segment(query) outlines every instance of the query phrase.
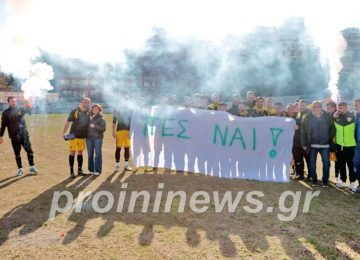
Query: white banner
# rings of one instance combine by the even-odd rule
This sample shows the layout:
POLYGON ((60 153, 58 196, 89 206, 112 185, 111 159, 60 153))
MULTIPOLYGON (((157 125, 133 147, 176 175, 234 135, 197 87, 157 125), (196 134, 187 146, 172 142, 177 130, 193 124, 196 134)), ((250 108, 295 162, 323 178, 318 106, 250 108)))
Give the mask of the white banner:
POLYGON ((142 111, 133 112, 131 123, 131 149, 134 166, 138 167, 147 166, 172 169, 180 171, 197 172, 202 174, 224 178, 231 178, 250 179, 264 181, 289 182, 289 168, 292 155, 292 147, 295 128, 295 120, 290 118, 271 117, 253 118, 245 118, 233 116, 225 112, 166 106, 155 106, 142 111))

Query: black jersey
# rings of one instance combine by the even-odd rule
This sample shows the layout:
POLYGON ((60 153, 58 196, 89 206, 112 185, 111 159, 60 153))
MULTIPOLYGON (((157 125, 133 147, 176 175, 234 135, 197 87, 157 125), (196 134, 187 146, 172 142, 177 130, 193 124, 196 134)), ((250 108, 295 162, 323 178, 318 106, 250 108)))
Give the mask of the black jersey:
POLYGON ((68 121, 73 123, 72 124, 70 130, 70 134, 74 134, 76 139, 77 138, 81 138, 82 139, 87 137, 88 129, 90 122, 90 114, 88 110, 83 110, 79 107, 77 107, 77 108, 71 111, 69 117, 68 116, 68 121))

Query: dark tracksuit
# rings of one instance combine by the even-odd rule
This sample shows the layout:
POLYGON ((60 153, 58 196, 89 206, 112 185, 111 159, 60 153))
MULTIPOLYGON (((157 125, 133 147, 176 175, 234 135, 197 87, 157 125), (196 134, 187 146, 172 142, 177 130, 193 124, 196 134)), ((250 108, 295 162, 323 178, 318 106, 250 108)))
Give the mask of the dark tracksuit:
POLYGON ((27 154, 28 160, 30 166, 34 166, 34 159, 33 152, 30 141, 28 132, 26 126, 25 119, 24 117, 26 113, 30 113, 28 109, 20 108, 16 108, 11 109, 10 107, 4 111, 3 111, 1 119, 1 123, 0 136, 3 137, 6 127, 8 130, 8 134, 11 141, 17 164, 18 168, 22 168, 22 162, 20 152, 21 154, 21 148, 23 147, 27 154))
POLYGON ((308 173, 308 179, 310 178, 309 167, 309 155, 303 148, 301 144, 300 132, 302 123, 308 114, 308 112, 299 112, 295 118, 296 122, 297 128, 294 135, 292 152, 293 154, 295 166, 295 170, 296 176, 303 177, 304 177, 304 166, 305 168, 304 159, 305 159, 307 165, 308 173))

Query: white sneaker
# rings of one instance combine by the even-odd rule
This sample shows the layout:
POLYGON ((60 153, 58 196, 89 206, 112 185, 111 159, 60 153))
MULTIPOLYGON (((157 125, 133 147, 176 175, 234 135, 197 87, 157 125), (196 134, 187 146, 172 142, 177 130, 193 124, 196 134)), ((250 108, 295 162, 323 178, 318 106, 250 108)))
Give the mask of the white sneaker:
POLYGON ((335 181, 336 186, 337 185, 341 183, 341 182, 340 178, 336 178, 335 181))
POLYGON ((115 168, 115 172, 119 172, 120 170, 120 164, 118 163, 116 163, 115 168))
POLYGON ((93 175, 99 176, 101 174, 98 172, 94 172, 93 175))
POLYGON ((33 174, 38 174, 39 172, 35 166, 31 166, 30 169, 30 173, 33 174))
POLYGON ((133 170, 129 165, 125 165, 125 170, 128 171, 132 171, 133 170))
POLYGON ((341 188, 346 188, 347 186, 345 182, 339 182, 341 183, 337 183, 336 186, 336 187, 341 188))
POLYGON ((349 189, 354 192, 356 191, 356 187, 354 182, 351 182, 349 186, 349 189))
POLYGON ((23 169, 21 168, 19 168, 17 174, 17 176, 22 176, 23 172, 23 169))

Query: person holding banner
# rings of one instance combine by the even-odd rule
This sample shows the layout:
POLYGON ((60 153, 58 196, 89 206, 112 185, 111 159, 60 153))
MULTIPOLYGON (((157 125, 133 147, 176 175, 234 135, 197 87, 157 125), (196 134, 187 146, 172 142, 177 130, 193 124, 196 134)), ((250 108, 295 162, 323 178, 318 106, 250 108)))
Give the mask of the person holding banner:
POLYGON ((249 114, 251 115, 253 112, 255 105, 256 97, 254 92, 252 91, 247 91, 247 95, 246 99, 247 98, 246 102, 248 109, 249 114))
POLYGON ((249 113, 247 109, 246 108, 246 101, 243 100, 239 102, 238 109, 238 116, 243 117, 248 117, 249 115, 249 113))
POLYGON ((288 104, 286 107, 286 116, 291 118, 295 118, 295 110, 293 104, 288 104))
POLYGON ((283 106, 281 102, 276 102, 274 105, 274 114, 273 114, 274 116, 283 117, 287 117, 287 113, 284 111, 283 110, 283 106))
POLYGON ((320 153, 322 160, 323 167, 322 186, 327 189, 328 183, 330 167, 330 144, 332 139, 335 135, 335 129, 331 115, 322 109, 322 103, 315 100, 312 104, 312 112, 305 118, 303 123, 301 126, 301 142, 303 149, 309 153, 310 168, 310 172, 312 179, 312 184, 314 187, 318 186, 317 181, 316 164, 317 158, 317 154, 320 153))
POLYGON ((216 93, 213 93, 211 96, 211 102, 208 106, 208 109, 211 110, 216 110, 218 109, 219 97, 216 93))
POLYGON ((208 98, 206 94, 202 94, 200 98, 201 100, 200 109, 208 109, 209 103, 209 102, 208 98))
POLYGON ((235 116, 239 116, 239 111, 238 106, 240 101, 238 96, 237 94, 233 94, 232 97, 232 104, 231 108, 226 111, 235 116))
POLYGON ((251 117, 260 117, 269 116, 271 115, 269 111, 265 110, 264 105, 264 101, 265 101, 263 97, 260 96, 256 98, 256 105, 254 109, 253 110, 249 110, 249 113, 251 117))
POLYGON ((269 115, 273 115, 275 114, 274 99, 273 97, 268 97, 266 101, 266 110, 271 114, 269 115))
POLYGON ((192 99, 190 96, 185 96, 184 99, 183 106, 186 108, 191 108, 193 104, 192 99))
POLYGON ((218 109, 216 110, 224 112, 228 112, 227 109, 227 104, 224 102, 219 102, 218 105, 218 109))
POLYGON ((34 157, 32 148, 24 117, 26 113, 29 113, 31 106, 29 100, 25 100, 25 109, 17 107, 17 102, 15 97, 10 96, 7 99, 9 106, 2 114, 1 120, 0 137, 0 144, 4 143, 3 142, 3 136, 7 127, 8 133, 12 146, 15 156, 16 161, 18 168, 17 176, 22 176, 23 172, 22 162, 20 153, 22 147, 26 151, 28 160, 30 167, 30 174, 37 174, 38 172, 35 166, 34 161, 34 157))
MULTIPOLYGON (((197 108, 198 110, 201 106, 201 97, 200 93, 195 93, 192 98, 192 108, 197 108)), ((172 104, 170 105, 174 105, 176 104, 172 104)))

